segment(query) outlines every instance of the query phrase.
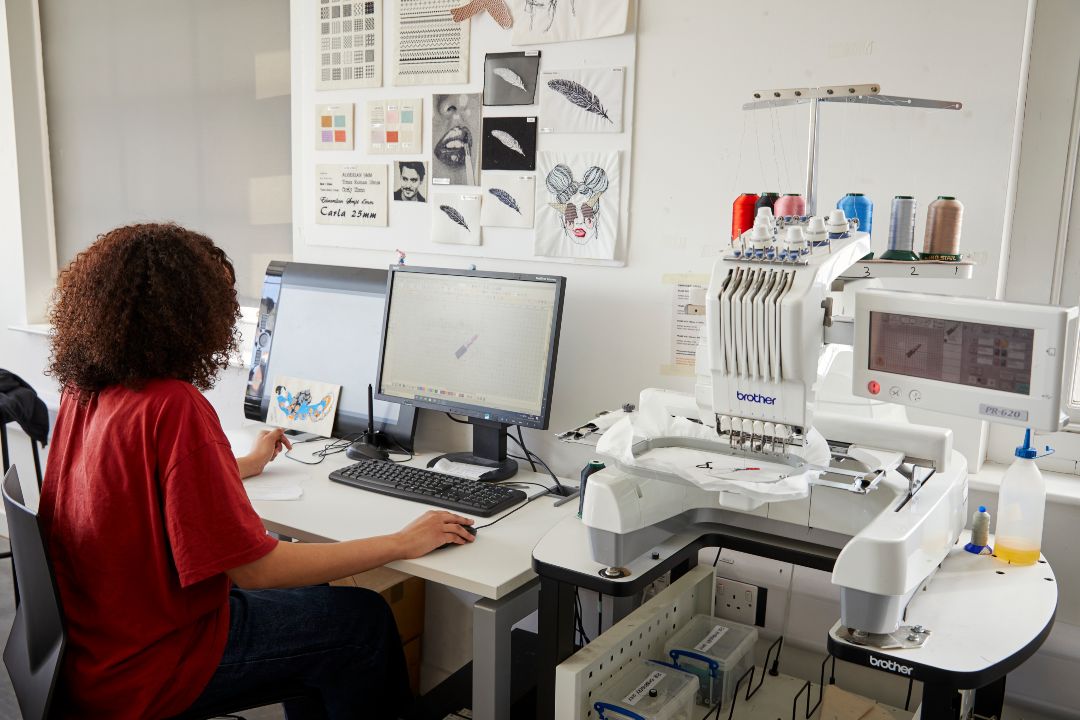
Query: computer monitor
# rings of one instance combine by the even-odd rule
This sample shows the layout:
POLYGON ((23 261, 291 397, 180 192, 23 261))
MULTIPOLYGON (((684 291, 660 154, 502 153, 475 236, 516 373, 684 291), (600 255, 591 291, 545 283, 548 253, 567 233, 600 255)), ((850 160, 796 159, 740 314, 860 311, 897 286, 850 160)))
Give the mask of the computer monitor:
MULTIPOLYGON (((365 432, 368 427, 368 386, 376 381, 388 273, 382 269, 355 268, 274 261, 267 266, 244 405, 247 418, 264 422, 272 399, 274 377, 287 376, 342 385, 333 430, 334 437, 349 438, 365 432)), ((374 427, 404 449, 412 450, 417 411, 408 405, 384 400, 373 403, 374 427)))
POLYGON ((402 402, 415 407, 465 415, 473 426, 473 452, 447 455, 449 459, 491 468, 483 480, 505 479, 516 473, 517 463, 506 455, 506 429, 512 425, 546 429, 549 421, 566 278, 558 276, 393 266, 390 271, 377 387, 379 399, 402 402))

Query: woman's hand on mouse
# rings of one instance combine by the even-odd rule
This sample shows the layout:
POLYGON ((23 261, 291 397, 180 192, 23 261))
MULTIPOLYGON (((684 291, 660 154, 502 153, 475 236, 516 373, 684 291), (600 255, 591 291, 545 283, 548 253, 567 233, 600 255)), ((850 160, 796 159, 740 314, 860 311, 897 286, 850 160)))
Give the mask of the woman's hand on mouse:
POLYGON ((475 541, 475 537, 462 526, 472 525, 474 520, 445 511, 433 510, 423 514, 396 534, 404 559, 411 559, 420 557, 447 544, 464 544, 475 541))
POLYGON ((284 430, 280 428, 265 430, 261 432, 255 441, 249 454, 237 458, 238 467, 242 479, 259 475, 268 463, 275 459, 282 449, 291 449, 292 445, 288 437, 284 435, 284 430))

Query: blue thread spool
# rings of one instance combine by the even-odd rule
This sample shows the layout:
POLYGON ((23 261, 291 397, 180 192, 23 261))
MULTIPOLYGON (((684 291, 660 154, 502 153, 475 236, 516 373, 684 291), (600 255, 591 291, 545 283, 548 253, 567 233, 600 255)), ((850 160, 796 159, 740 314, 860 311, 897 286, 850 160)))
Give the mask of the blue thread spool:
POLYGON ((846 216, 850 218, 854 217, 859 220, 858 231, 872 234, 873 206, 872 201, 862 193, 849 193, 837 202, 836 208, 844 210, 846 216))

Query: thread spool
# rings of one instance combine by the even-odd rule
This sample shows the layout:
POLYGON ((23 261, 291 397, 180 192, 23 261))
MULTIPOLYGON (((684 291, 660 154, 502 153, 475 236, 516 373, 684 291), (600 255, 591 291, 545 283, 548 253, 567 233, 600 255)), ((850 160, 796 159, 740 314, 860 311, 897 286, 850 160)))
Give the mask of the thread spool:
POLYGON ((778 193, 774 192, 763 192, 755 203, 755 211, 763 207, 768 207, 770 211, 775 217, 775 212, 773 212, 774 206, 778 198, 780 197, 778 193))
POLYGON ((732 229, 731 238, 733 242, 744 232, 752 227, 755 216, 755 205, 759 197, 756 193, 743 193, 734 201, 732 211, 732 229))
POLYGON ((880 257, 884 260, 911 261, 919 261, 919 256, 913 249, 916 214, 916 202, 913 196, 895 196, 892 202, 890 220, 888 248, 880 257))
POLYGON ((836 207, 843 210, 848 218, 857 218, 859 222, 858 230, 870 234, 872 233, 873 211, 873 202, 862 193, 848 193, 838 201, 836 207))
POLYGON ((985 506, 979 506, 977 512, 973 513, 972 522, 971 540, 965 547, 966 551, 976 554, 980 554, 986 551, 989 545, 989 531, 991 520, 991 516, 987 511, 985 506))
POLYGON ((936 200, 929 205, 926 222, 923 247, 921 258, 925 260, 951 261, 955 262, 961 259, 959 248, 962 221, 963 205, 953 196, 939 196, 936 200))
POLYGON ((805 200, 801 194, 793 193, 787 193, 778 198, 775 203, 773 209, 774 215, 784 217, 800 217, 805 215, 806 206, 805 200))

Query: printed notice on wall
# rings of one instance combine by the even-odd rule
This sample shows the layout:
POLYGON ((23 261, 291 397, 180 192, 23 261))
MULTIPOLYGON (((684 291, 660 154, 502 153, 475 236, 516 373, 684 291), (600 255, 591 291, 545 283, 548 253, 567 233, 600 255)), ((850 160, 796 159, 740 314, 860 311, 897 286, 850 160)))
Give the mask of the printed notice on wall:
POLYGON ((316 170, 317 175, 316 224, 324 224, 370 226, 385 227, 387 223, 387 165, 358 165, 317 165, 316 170))
POLYGON ((670 286, 671 298, 671 318, 669 363, 661 367, 661 375, 694 376, 697 345, 702 336, 705 324, 705 297, 709 280, 708 275, 698 274, 667 274, 662 277, 662 283, 666 286, 670 286))

